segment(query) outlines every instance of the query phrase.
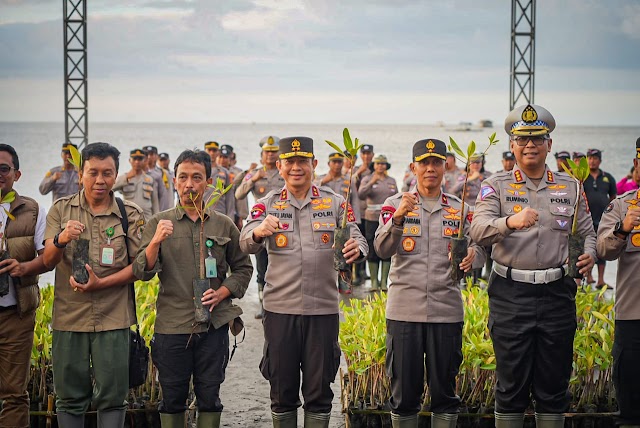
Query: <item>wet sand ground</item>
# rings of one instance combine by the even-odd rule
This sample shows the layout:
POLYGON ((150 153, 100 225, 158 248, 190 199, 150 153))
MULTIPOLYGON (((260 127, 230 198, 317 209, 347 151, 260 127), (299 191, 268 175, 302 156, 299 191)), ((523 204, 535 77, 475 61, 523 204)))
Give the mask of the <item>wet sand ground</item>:
MULTIPOLYGON (((263 331, 261 321, 253 318, 259 307, 255 271, 251 283, 244 298, 235 302, 244 310, 243 319, 245 324, 246 334, 244 342, 239 345, 226 370, 226 378, 221 388, 221 399, 224 406, 221 427, 247 427, 266 428, 272 426, 270 409, 269 384, 263 377, 259 370, 258 366, 262 356, 263 346, 263 331)), ((332 386, 334 393, 333 405, 330 423, 330 428, 340 428, 345 427, 345 416, 341 413, 340 394, 338 375, 332 386)), ((363 298, 372 294, 365 291, 370 287, 368 285, 355 288, 354 298, 363 298)), ((300 407, 298 418, 298 426, 303 427, 303 411, 300 407)), ((341 369, 346 373, 346 363, 342 357, 341 369)), ((241 332, 237 341, 243 336, 241 332)), ((230 343, 234 343, 231 335, 230 343)))

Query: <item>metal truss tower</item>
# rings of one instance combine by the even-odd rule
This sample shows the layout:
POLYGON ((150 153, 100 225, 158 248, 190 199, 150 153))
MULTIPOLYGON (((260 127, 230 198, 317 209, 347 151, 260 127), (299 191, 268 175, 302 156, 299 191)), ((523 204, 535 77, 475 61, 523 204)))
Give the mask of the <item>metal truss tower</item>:
POLYGON ((511 57, 510 80, 510 90, 509 109, 512 110, 516 105, 534 103, 535 43, 536 5, 536 0, 512 0, 511 31, 511 57))
POLYGON ((65 107, 65 143, 74 143, 80 148, 87 144, 88 136, 88 101, 87 78, 87 6, 85 0, 62 0, 64 16, 64 41, 65 107))

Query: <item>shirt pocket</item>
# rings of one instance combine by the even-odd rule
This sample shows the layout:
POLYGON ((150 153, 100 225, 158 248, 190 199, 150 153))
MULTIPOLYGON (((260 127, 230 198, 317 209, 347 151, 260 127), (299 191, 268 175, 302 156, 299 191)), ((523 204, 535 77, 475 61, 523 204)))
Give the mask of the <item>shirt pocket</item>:
POLYGON ((334 220, 325 220, 318 222, 313 222, 313 232, 314 248, 319 250, 326 249, 331 249, 334 243, 335 224, 334 220))
POLYGON ((421 253, 421 241, 420 237, 412 236, 402 236, 398 249, 397 254, 405 256, 415 255, 421 253))
POLYGON ((567 235, 571 229, 572 223, 572 217, 574 210, 572 206, 566 206, 550 205, 549 209, 551 213, 552 220, 551 225, 551 229, 559 231, 563 233, 563 235, 567 235))
POLYGON ((226 257, 227 246, 231 239, 229 237, 207 234, 205 242, 205 259, 211 256, 215 259, 218 273, 218 277, 224 278, 227 270, 226 257), (211 246, 206 245, 209 240, 211 246))
POLYGON ((272 235, 268 237, 267 244, 267 250, 270 252, 275 252, 275 253, 292 251, 293 247, 293 233, 289 232, 277 232, 272 235))

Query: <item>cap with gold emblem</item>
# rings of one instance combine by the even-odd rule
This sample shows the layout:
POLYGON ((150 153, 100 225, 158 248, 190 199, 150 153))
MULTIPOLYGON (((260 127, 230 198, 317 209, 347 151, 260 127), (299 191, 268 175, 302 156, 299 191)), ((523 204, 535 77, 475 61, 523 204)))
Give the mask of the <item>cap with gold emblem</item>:
POLYGON ((342 153, 334 152, 329 154, 329 160, 337 160, 341 161, 344 160, 345 155, 342 153))
POLYGON ((313 140, 308 137, 289 137, 280 139, 279 144, 279 158, 284 159, 297 156, 311 158, 314 156, 313 151, 313 140))
POLYGON ((555 129, 556 123, 550 112, 543 107, 537 105, 529 104, 524 106, 520 106, 511 111, 505 120, 505 129, 508 134, 513 135, 531 136, 544 135, 550 133, 555 129))
POLYGON ((267 136, 261 139, 259 144, 263 151, 278 151, 279 149, 279 144, 280 140, 281 139, 276 136, 267 136))
POLYGON ((218 150, 220 147, 219 143, 215 141, 209 141, 204 144, 204 149, 206 150, 213 149, 218 150))
POLYGON ((75 147, 73 148, 78 149, 78 147, 76 144, 70 143, 63 143, 62 146, 62 151, 65 152, 70 152, 70 147, 75 147))
POLYGON ((428 157, 436 157, 443 160, 446 160, 447 151, 446 150, 446 144, 440 140, 436 139, 424 139, 416 142, 413 147, 413 161, 418 162, 428 157))
POLYGON ((134 149, 130 151, 130 157, 146 157, 146 152, 141 149, 134 149))
POLYGON ((636 158, 640 159, 640 139, 639 137, 636 141, 636 158))

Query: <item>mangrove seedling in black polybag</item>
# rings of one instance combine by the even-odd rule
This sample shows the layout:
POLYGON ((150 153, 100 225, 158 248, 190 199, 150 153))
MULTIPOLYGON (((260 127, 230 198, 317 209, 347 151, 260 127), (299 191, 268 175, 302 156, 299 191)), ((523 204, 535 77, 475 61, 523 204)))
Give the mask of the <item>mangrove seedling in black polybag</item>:
POLYGON ((567 159, 568 167, 563 164, 563 168, 570 176, 576 180, 578 188, 577 196, 573 216, 571 232, 568 238, 568 268, 567 275, 573 278, 582 278, 582 274, 580 274, 577 265, 578 259, 584 252, 585 236, 578 232, 578 220, 580 201, 583 197, 583 189, 585 180, 589 177, 590 171, 587 160, 584 156, 577 165, 572 159, 567 159))
MULTIPOLYGON (((72 276, 78 283, 85 284, 89 281, 89 275, 86 266, 90 262, 89 253, 89 239, 80 237, 78 240, 74 241, 72 264, 72 276)), ((67 145, 71 155, 70 162, 73 164, 77 171, 80 171, 82 166, 82 155, 73 145, 67 145)), ((81 181, 80 176, 78 181, 80 186, 81 181)), ((81 221, 79 217, 77 221, 81 221)))
POLYGON ((344 147, 342 148, 330 141, 325 140, 336 152, 343 153, 350 160, 349 183, 342 217, 340 220, 340 224, 336 226, 334 233, 334 269, 339 272, 338 284, 340 293, 347 294, 351 294, 351 268, 346 262, 343 252, 344 247, 346 243, 350 238, 349 230, 347 226, 348 213, 351 212, 349 202, 351 193, 352 183, 351 179, 356 156, 361 146, 358 139, 352 140, 347 127, 343 129, 343 141, 344 147))
MULTIPOLYGON (((218 178, 215 185, 209 183, 207 187, 213 190, 202 204, 200 199, 200 195, 196 193, 190 193, 189 197, 192 202, 200 220, 199 243, 199 273, 198 278, 194 278, 193 284, 195 319, 196 324, 208 323, 210 319, 209 305, 202 305, 202 298, 205 291, 210 288, 217 289, 221 285, 221 281, 218 276, 216 260, 213 255, 213 246, 218 244, 211 239, 207 239, 205 243, 204 228, 207 211, 216 205, 221 197, 231 189, 232 185, 225 187, 223 181, 218 178), (209 256, 205 258, 205 245, 209 256)), ((188 207, 180 207, 184 209, 188 207)))
MULTIPOLYGON (((465 211, 465 197, 466 193, 470 161, 475 153, 476 147, 475 141, 470 141, 465 154, 452 137, 448 138, 450 142, 449 150, 455 152, 457 158, 465 164, 465 174, 462 192, 461 205, 460 221, 456 236, 452 236, 451 241, 451 277, 454 281, 458 281, 464 277, 464 273, 459 266, 462 261, 467 255, 469 243, 464 235, 465 211)), ((500 141, 496 139, 496 132, 489 137, 489 144, 481 154, 484 158, 490 147, 495 145, 500 141)))

